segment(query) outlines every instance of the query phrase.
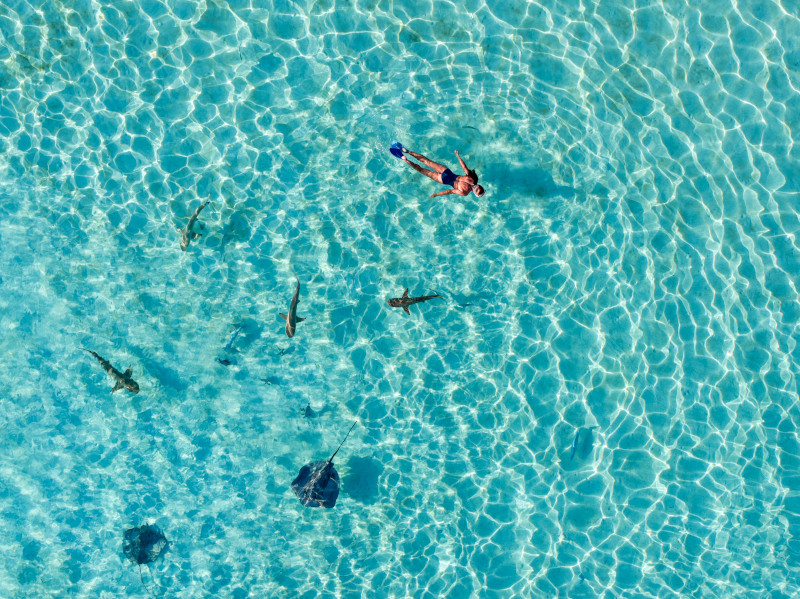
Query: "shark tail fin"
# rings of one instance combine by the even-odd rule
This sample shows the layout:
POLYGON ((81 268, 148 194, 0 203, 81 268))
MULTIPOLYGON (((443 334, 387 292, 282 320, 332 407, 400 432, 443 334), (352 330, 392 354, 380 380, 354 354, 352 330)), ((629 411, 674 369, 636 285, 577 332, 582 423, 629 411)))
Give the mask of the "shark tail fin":
POLYGON ((288 322, 288 316, 285 314, 281 313, 280 315, 282 319, 288 322))
POLYGON ((307 319, 298 317, 296 319, 297 324, 298 323, 305 321, 307 319))
POLYGON ((410 315, 410 311, 408 306, 403 306, 405 313, 410 315))
POLYGON ((122 382, 120 381, 119 380, 113 388, 112 387, 111 393, 113 393, 123 388, 124 386, 122 382))

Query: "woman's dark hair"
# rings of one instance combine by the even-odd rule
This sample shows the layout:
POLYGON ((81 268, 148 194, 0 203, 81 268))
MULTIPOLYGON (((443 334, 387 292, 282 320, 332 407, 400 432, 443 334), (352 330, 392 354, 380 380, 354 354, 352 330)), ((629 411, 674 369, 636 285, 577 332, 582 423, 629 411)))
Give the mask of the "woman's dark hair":
POLYGON ((478 177, 477 173, 473 170, 472 169, 468 169, 468 176, 473 179, 474 183, 472 184, 477 184, 478 182, 478 177))

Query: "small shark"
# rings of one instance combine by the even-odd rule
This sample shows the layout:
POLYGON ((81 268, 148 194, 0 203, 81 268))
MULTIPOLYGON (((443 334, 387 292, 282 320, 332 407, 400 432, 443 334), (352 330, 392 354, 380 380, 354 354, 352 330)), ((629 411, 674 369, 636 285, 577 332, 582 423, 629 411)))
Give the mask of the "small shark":
MULTIPOLYGON (((243 326, 238 326, 228 339, 223 349, 228 354, 232 354, 237 353, 237 350, 232 346, 243 326)), ((218 357, 214 360, 225 367, 237 364, 236 360, 233 356, 229 357, 218 357)))
POLYGON ((593 429, 598 428, 595 426, 585 428, 579 428, 576 432, 571 449, 570 461, 573 459, 578 448, 581 432, 584 431, 583 440, 581 448, 581 453, 585 458, 590 452, 593 445, 593 429))
POLYGON ((198 238, 201 234, 193 231, 193 228, 197 220, 200 213, 206 205, 210 202, 206 201, 197 208, 190 218, 188 223, 185 229, 177 228, 177 229, 181 234, 180 246, 183 251, 186 251, 192 239, 198 238))
POLYGON ((299 318, 296 314, 300 288, 300 283, 298 278, 296 290, 291 301, 288 315, 281 313, 280 316, 286 321, 285 330, 288 337, 290 338, 294 336, 296 329, 296 324, 305 320, 304 318, 299 318))
POLYGON ((402 307, 407 314, 411 314, 408 307, 411 305, 429 300, 435 298, 440 298, 444 299, 443 296, 436 294, 427 296, 409 297, 409 290, 406 288, 402 297, 400 298, 392 298, 387 301, 388 305, 392 307, 402 307))
POLYGON ((139 391, 139 385, 131 378, 132 372, 131 366, 123 373, 114 368, 110 363, 95 352, 84 348, 80 348, 95 357, 101 365, 116 381, 115 387, 111 390, 112 393, 123 388, 136 395, 139 391))
POLYGON ((233 344, 242 328, 240 325, 231 335, 228 340, 223 349, 228 352, 232 352, 237 351, 233 349, 233 344))

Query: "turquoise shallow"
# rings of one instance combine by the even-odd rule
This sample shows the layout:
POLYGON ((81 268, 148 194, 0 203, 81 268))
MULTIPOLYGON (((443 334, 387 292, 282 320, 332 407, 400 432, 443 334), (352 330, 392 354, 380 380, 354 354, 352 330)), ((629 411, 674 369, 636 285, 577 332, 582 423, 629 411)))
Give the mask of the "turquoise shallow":
POLYGON ((800 227, 800 11, 796 3, 755 0, 693 2, 408 0, 12 2, 0 7, 0 597, 72 597, 393 598, 797 597, 800 592, 800 407, 798 403, 800 227), (388 154, 394 139, 457 171, 456 149, 479 174, 485 196, 428 198, 443 188, 388 154), (304 463, 329 457, 353 421, 358 423, 336 459, 342 490, 334 510, 304 508, 289 486, 304 463), (148 522, 163 529, 170 549, 141 573, 122 553, 123 531, 148 522), (137 379, 142 391, 109 393, 114 381, 81 347, 88 347, 137 379), (386 304, 404 290, 446 296, 411 307, 411 316, 386 304), (182 253, 177 231, 204 199, 196 240, 182 253), (287 339, 283 321, 298 276, 301 282, 297 335, 287 339), (230 353, 223 346, 238 325, 241 331, 230 353))

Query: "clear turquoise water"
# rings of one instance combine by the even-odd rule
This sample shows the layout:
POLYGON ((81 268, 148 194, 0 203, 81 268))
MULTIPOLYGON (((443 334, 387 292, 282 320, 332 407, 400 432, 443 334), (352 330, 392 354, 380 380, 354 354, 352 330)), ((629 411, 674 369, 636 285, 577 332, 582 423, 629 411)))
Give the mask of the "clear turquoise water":
POLYGON ((171 540, 170 552, 143 574, 156 595, 171 597, 794 597, 800 592, 800 444, 798 440, 798 210, 800 111, 800 18, 795 3, 754 0, 693 3, 553 2, 330 2, 18 2, 0 8, 0 597, 146 597, 138 572, 121 554, 123 529, 156 522, 171 540), (387 154, 393 139, 454 168, 458 148, 489 191, 483 198, 427 198, 439 188, 387 154), (328 456, 353 420, 360 422, 337 458, 343 491, 333 511, 303 509, 288 486, 303 463, 328 456), (113 382, 79 347, 92 347, 122 370, 130 364, 142 390, 137 396, 109 392, 113 382), (212 201, 200 217, 206 234, 181 253, 177 231, 203 198, 212 201), (278 313, 287 309, 296 273, 303 283, 297 337, 286 339, 278 313), (413 307, 410 317, 385 305, 407 286, 416 295, 438 291, 448 298, 413 307), (230 368, 214 362, 235 325, 244 324, 230 368), (300 417, 309 400, 318 418, 300 417))

